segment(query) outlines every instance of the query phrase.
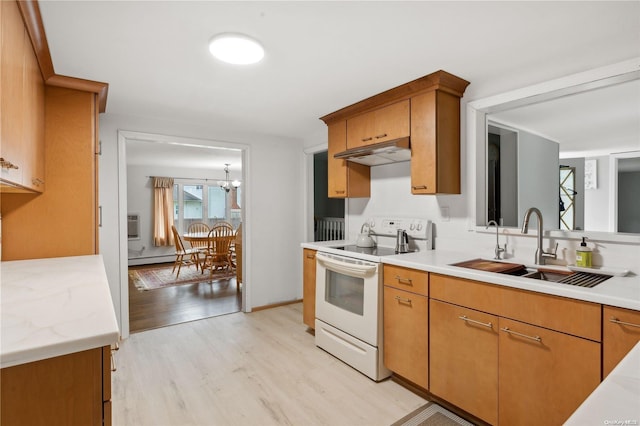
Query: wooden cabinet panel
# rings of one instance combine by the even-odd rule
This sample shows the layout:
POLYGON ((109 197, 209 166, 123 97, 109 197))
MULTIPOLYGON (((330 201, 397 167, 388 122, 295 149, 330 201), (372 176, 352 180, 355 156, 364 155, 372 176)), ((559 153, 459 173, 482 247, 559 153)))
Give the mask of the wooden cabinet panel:
POLYGON ((410 136, 410 107, 409 100, 405 100, 394 104, 368 112, 347 120, 347 140, 346 147, 350 149, 410 136))
POLYGON ((607 376, 640 339, 640 312, 632 310, 607 306, 603 307, 603 378, 607 376))
POLYGON ((384 363, 386 367, 395 373, 423 388, 428 390, 429 366, 428 341, 429 336, 428 319, 428 297, 384 286, 383 324, 384 330, 384 363))
POLYGON ((600 383, 600 344, 591 341, 523 323, 499 318, 499 424, 504 425, 523 425, 562 424, 600 383))
POLYGON ((601 308, 599 304, 499 286, 470 280, 436 274, 430 274, 430 294, 432 298, 491 313, 544 327, 597 341, 601 341, 601 320, 600 316, 601 308))
POLYGON ((328 198, 345 198, 370 197, 370 170, 369 166, 351 162, 341 159, 335 159, 334 154, 344 151, 346 148, 346 120, 333 123, 328 126, 328 198))
POLYGON ((429 275, 427 272, 391 265, 385 264, 383 267, 383 279, 384 285, 390 286, 398 289, 412 292, 428 296, 428 289, 429 275))
POLYGON ((103 379, 103 347, 6 368, 0 370, 2 386, 0 416, 0 422, 3 426, 22 425, 38 426, 75 425, 93 425, 98 426, 103 424, 103 379))
POLYGON ((430 340, 430 392, 481 419, 490 424, 498 424, 498 317, 432 299, 429 304, 430 324, 429 336, 430 340))
POLYGON ((460 194, 460 98, 447 92, 436 90, 411 98, 411 188, 412 194, 432 194, 439 193, 460 194))
POLYGON ((2 194, 3 239, 2 260, 13 260, 95 254, 98 250, 96 237, 97 209, 95 146, 97 97, 95 93, 63 88, 46 86, 45 144, 47 164, 45 172, 46 192, 36 196, 25 194, 2 194))
POLYGON ((24 59, 27 43, 26 31, 16 1, 1 1, 0 5, 1 11, 1 24, 0 28, 1 40, 0 56, 1 60, 0 85, 1 89, 0 102, 0 156, 3 160, 0 177, 6 182, 22 185, 24 168, 23 159, 23 119, 24 59))
POLYGON ((24 157, 23 185, 37 192, 43 192, 45 188, 44 173, 44 156, 45 148, 44 144, 45 108, 45 90, 43 78, 34 52, 29 46, 25 53, 25 64, 23 128, 23 132, 25 146, 24 157))
POLYGON ((307 249, 303 249, 303 322, 309 327, 313 329, 315 328, 315 314, 316 292, 316 250, 307 249))

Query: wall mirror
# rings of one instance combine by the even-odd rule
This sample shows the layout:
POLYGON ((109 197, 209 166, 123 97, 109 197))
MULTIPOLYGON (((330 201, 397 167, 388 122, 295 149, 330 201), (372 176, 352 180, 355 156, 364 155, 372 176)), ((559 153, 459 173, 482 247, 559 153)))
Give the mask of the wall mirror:
POLYGON ((475 149, 475 226, 482 227, 491 219, 507 227, 520 227, 527 208, 535 206, 543 212, 545 230, 558 230, 553 233, 569 237, 590 233, 601 239, 640 241, 640 205, 635 194, 640 186, 640 58, 630 61, 548 82, 468 104, 468 141, 476 140, 475 149))

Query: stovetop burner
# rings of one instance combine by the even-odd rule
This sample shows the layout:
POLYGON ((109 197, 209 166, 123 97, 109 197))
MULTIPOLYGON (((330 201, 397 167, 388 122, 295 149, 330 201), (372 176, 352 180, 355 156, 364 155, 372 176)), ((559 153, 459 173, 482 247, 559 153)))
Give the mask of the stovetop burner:
POLYGON ((336 249, 351 252, 365 254, 375 256, 387 256, 396 254, 395 249, 388 247, 382 247, 378 246, 372 247, 359 247, 355 245, 347 245, 340 247, 335 247, 336 249))

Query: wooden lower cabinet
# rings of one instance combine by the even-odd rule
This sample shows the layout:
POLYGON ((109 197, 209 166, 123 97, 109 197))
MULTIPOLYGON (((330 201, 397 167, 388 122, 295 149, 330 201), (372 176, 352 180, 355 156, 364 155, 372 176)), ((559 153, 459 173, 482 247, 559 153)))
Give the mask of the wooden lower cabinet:
POLYGON ((517 321, 499 318, 499 378, 498 418, 501 425, 559 425, 565 422, 568 418, 600 383, 601 344, 517 321))
POLYGON ((431 299, 429 304, 430 322, 430 375, 429 392, 455 405, 489 424, 498 424, 498 317, 482 312, 431 299))
POLYGON ((111 417, 111 389, 110 348, 107 346, 6 368, 0 369, 2 388, 0 403, 0 423, 4 426, 18 426, 27 425, 31 426, 80 425, 109 426, 111 417))
POLYGON ((303 249, 303 320, 304 324, 313 329, 315 328, 315 312, 316 290, 316 250, 308 249, 303 249))
POLYGON ((428 390, 429 378, 429 365, 428 342, 429 337, 428 316, 428 300, 427 296, 393 288, 388 286, 384 286, 383 326, 384 330, 384 363, 386 367, 395 373, 423 388, 428 390))
POLYGON ((640 339, 640 311, 604 306, 603 311, 603 378, 607 376, 640 339))

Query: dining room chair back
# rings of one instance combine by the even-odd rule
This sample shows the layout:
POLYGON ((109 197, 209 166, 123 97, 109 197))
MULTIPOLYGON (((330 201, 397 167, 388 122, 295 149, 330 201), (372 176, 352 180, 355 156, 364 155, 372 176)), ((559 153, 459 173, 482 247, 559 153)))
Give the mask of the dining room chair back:
POLYGON ((212 275, 214 271, 223 269, 232 270, 233 266, 231 259, 231 255, 230 250, 232 241, 235 237, 232 227, 220 226, 214 226, 209 233, 208 244, 205 258, 202 264, 202 271, 204 274, 204 269, 209 269, 212 275))
POLYGON ((185 248, 184 244, 180 235, 175 226, 176 225, 172 225, 172 232, 174 237, 175 253, 176 257, 172 271, 172 273, 177 269, 176 280, 179 276, 180 270, 182 266, 186 266, 195 265, 197 270, 199 263, 199 253, 197 249, 189 249, 185 248))
MULTIPOLYGON (((187 232, 189 234, 198 234, 207 235, 210 231, 209 226, 205 223, 200 222, 196 222, 189 225, 187 232)), ((204 255, 207 249, 207 242, 205 238, 201 239, 197 239, 189 241, 191 248, 197 250, 204 255)))

